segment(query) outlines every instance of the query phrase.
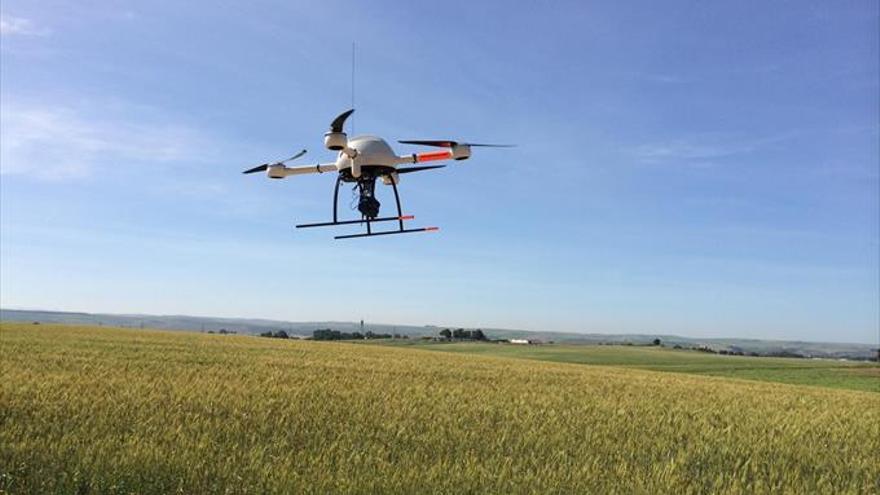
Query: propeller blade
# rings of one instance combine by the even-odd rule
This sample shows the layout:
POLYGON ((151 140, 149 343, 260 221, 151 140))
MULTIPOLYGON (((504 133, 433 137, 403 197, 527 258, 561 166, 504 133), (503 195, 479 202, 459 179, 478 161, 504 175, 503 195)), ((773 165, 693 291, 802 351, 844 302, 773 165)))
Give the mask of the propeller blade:
POLYGON ((408 144, 430 146, 451 148, 457 145, 460 145, 474 147, 515 147, 515 145, 507 144, 495 144, 473 143, 461 143, 449 140, 400 140, 397 142, 404 144, 408 144))
POLYGON ((249 174, 258 172, 265 171, 268 169, 269 164, 267 163, 266 163, 242 172, 244 174, 249 174))
POLYGON ((304 149, 299 152, 291 157, 286 159, 279 162, 277 163, 283 163, 294 160, 300 157, 301 157, 307 153, 307 149, 304 149))
POLYGON ((331 124, 330 128, 331 132, 339 133, 343 132, 343 128, 346 120, 354 111, 354 109, 349 109, 349 110, 341 114, 335 118, 331 124))
POLYGON ((441 168, 445 167, 447 165, 435 165, 433 166, 425 166, 409 167, 405 167, 397 168, 396 171, 398 174, 402 174, 420 171, 425 170, 441 168))
POLYGON ((270 165, 279 165, 296 159, 306 154, 308 150, 304 149, 287 159, 272 163, 266 163, 247 170, 242 173, 247 174, 259 172, 267 170, 270 165))
POLYGON ((445 147, 450 148, 458 144, 458 143, 454 141, 444 140, 399 140, 398 142, 402 144, 408 144, 429 146, 440 147, 445 147))

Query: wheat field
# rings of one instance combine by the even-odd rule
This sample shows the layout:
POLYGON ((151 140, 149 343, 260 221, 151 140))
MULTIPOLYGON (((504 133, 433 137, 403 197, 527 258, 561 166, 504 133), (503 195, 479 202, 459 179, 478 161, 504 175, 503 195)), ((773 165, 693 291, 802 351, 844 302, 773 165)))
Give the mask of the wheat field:
POLYGON ((880 394, 598 366, 594 367, 376 346, 138 330, 1 323, 0 328, 0 490, 10 493, 758 493, 876 493, 880 488, 880 394))
POLYGON ((533 345, 513 345, 477 342, 436 342, 417 339, 378 339, 357 341, 363 344, 415 348, 434 351, 494 356, 586 365, 591 366, 596 365, 723 377, 868 391, 880 393, 880 365, 876 362, 852 361, 842 361, 834 359, 807 359, 722 355, 665 347, 648 346, 571 344, 533 345))

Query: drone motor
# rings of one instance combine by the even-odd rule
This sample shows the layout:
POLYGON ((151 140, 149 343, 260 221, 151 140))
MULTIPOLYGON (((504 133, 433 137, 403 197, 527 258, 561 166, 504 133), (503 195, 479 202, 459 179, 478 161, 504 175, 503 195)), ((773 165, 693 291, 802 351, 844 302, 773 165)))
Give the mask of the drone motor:
POLYGON ((347 136, 343 131, 346 119, 355 111, 351 109, 336 117, 331 123, 329 131, 324 136, 324 143, 327 148, 334 151, 340 151, 345 149, 348 145, 347 136))
POLYGON ((335 151, 340 151, 344 149, 347 145, 347 135, 342 132, 331 132, 324 133, 324 144, 327 149, 335 151))

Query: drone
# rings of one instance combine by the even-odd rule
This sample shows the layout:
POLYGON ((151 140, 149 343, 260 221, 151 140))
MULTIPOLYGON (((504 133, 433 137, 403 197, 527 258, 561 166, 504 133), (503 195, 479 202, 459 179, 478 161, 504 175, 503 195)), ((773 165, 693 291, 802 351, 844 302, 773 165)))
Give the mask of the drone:
POLYGON ((415 219, 413 215, 403 215, 398 188, 400 175, 441 168, 447 165, 400 166, 447 160, 465 160, 471 157, 471 147, 509 147, 513 145, 468 143, 446 140, 399 140, 400 144, 436 147, 446 149, 398 156, 384 139, 370 135, 360 135, 349 139, 343 130, 346 119, 355 111, 350 109, 337 116, 331 123, 329 131, 324 134, 324 146, 329 150, 339 152, 334 163, 321 163, 305 166, 289 167, 285 164, 306 155, 305 149, 284 160, 262 164, 244 171, 245 175, 264 171, 270 179, 282 179, 290 176, 330 172, 337 172, 333 200, 332 221, 316 223, 298 224, 295 228, 306 228, 361 224, 366 225, 366 232, 357 234, 335 236, 335 240, 385 235, 437 231, 439 227, 406 228, 404 222, 415 219), (354 183, 357 194, 357 209, 361 215, 360 219, 340 220, 338 213, 339 188, 344 183, 354 183), (377 179, 382 179, 384 185, 392 187, 396 204, 397 216, 379 217, 381 203, 376 199, 375 188, 377 179), (373 224, 381 222, 398 222, 398 228, 393 230, 373 231, 373 224))

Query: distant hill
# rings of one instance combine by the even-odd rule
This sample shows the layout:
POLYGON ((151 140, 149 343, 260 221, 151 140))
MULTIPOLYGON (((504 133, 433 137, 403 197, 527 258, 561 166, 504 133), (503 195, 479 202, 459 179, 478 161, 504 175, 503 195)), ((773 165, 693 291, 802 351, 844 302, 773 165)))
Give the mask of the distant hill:
MULTIPOLYGON (((293 336, 311 336, 313 331, 327 328, 344 332, 353 332, 359 330, 359 322, 320 321, 314 322, 297 322, 263 319, 226 318, 174 315, 109 314, 31 310, 0 309, 0 320, 90 325, 194 331, 232 331, 242 334, 257 334, 269 331, 283 330, 293 336)), ((841 343, 826 343, 726 338, 693 338, 670 335, 640 334, 590 334, 555 332, 542 332, 508 329, 481 328, 489 337, 495 339, 525 338, 547 342, 598 344, 622 344, 645 345, 659 337, 665 346, 702 347, 718 350, 733 350, 763 354, 776 353, 792 353, 810 357, 857 359, 869 359, 877 356, 876 345, 841 343)), ((364 329, 372 332, 406 335, 410 337, 435 336, 445 327, 430 325, 420 326, 367 323, 364 329)))

